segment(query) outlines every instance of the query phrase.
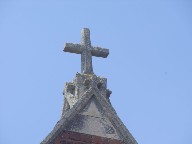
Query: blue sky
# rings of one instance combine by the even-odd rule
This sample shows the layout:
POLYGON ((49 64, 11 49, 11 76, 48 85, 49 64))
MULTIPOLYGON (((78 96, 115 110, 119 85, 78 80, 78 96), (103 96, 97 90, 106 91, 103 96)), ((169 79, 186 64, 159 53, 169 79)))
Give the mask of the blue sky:
POLYGON ((154 1, 150 0, 121 0, 92 1, 84 0, 78 1, 70 0, 58 1, 44 0, 40 1, 34 0, 0 0, 0 7, 0 88, 0 144, 21 144, 37 144, 41 142, 52 129, 60 117, 63 103, 63 97, 62 93, 65 82, 72 81, 75 76, 76 72, 80 72, 80 55, 65 53, 62 51, 66 42, 80 43, 81 37, 80 32, 82 28, 87 27, 91 29, 91 41, 93 46, 99 46, 110 49, 110 54, 107 59, 97 58, 93 58, 93 65, 95 74, 108 78, 108 88, 112 90, 111 101, 119 116, 131 133, 140 144, 192 144, 192 28, 192 2, 189 0, 158 0, 154 1))

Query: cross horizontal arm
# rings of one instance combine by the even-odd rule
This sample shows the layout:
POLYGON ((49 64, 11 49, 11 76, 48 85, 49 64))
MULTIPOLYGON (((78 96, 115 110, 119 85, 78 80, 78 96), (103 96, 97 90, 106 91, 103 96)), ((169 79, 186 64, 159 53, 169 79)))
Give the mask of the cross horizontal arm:
POLYGON ((93 47, 91 50, 92 56, 101 57, 106 58, 107 57, 109 53, 109 49, 102 48, 98 47, 93 47))
POLYGON ((81 45, 80 44, 66 43, 65 46, 64 51, 67 52, 79 54, 82 52, 81 45))

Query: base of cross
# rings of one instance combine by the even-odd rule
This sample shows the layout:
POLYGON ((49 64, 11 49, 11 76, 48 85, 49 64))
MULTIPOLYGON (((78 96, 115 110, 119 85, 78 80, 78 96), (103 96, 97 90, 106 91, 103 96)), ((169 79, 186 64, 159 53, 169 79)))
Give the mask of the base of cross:
POLYGON ((65 98, 63 109, 63 114, 62 114, 63 116, 65 112, 73 107, 76 103, 84 94, 86 92, 90 89, 97 89, 100 94, 107 99, 110 104, 110 100, 109 98, 112 92, 108 89, 107 88, 107 79, 102 77, 97 76, 94 74, 87 74, 77 73, 75 79, 71 82, 67 82, 64 89, 63 94, 65 98))

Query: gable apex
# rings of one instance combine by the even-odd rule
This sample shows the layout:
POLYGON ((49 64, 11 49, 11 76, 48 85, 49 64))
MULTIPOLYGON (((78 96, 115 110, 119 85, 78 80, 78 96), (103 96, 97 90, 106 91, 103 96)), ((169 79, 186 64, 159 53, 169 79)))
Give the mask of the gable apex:
POLYGON ((107 88, 107 78, 101 77, 94 74, 92 64, 92 56, 100 57, 105 58, 109 55, 109 49, 99 47, 95 47, 91 45, 90 35, 90 31, 88 28, 84 28, 81 33, 82 34, 81 43, 82 44, 66 43, 63 51, 82 55, 81 56, 81 73, 77 73, 74 79, 70 82, 66 82, 63 93, 64 97, 64 102, 61 117, 53 129, 48 135, 40 144, 89 144, 137 144, 136 140, 135 140, 131 134, 122 122, 118 116, 115 110, 112 106, 109 99, 112 91, 107 88))
POLYGON ((119 138, 126 144, 137 144, 136 140, 135 140, 131 134, 124 125, 120 119, 117 115, 113 107, 112 106, 105 97, 101 94, 97 88, 91 87, 90 89, 86 91, 73 107, 66 112, 57 123, 52 131, 44 140, 41 144, 51 144, 55 139, 62 131, 67 129, 75 117, 77 115, 82 112, 82 111, 90 101, 91 99, 96 101, 100 104, 102 111, 103 109, 103 114, 110 122, 115 129, 118 136, 115 138, 119 138))

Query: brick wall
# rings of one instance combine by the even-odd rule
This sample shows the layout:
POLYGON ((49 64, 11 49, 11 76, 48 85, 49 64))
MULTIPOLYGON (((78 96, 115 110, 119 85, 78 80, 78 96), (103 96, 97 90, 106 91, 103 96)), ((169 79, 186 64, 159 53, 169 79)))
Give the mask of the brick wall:
POLYGON ((97 136, 90 135, 84 134, 73 132, 71 132, 63 131, 55 140, 54 144, 123 144, 123 142, 119 140, 106 138, 97 136))

